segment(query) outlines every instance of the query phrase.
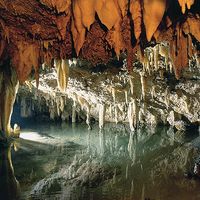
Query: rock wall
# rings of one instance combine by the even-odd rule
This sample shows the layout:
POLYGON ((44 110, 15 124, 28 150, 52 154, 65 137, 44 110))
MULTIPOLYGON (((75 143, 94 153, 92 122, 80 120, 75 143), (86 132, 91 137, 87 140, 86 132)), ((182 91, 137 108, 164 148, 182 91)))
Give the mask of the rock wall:
POLYGON ((128 123, 132 132, 138 126, 142 124, 147 124, 154 126, 161 124, 168 124, 179 130, 185 130, 190 125, 199 125, 200 121, 200 94, 199 67, 195 60, 191 61, 191 65, 186 72, 187 78, 176 81, 175 77, 165 65, 165 60, 159 60, 157 69, 145 72, 146 68, 136 62, 136 66, 130 74, 125 68, 119 69, 109 66, 104 72, 92 73, 82 66, 71 66, 68 86, 66 92, 60 92, 57 86, 56 75, 55 70, 42 76, 38 90, 35 86, 35 80, 29 83, 31 94, 28 90, 28 87, 23 87, 19 94, 21 101, 21 113, 25 112, 30 113, 30 107, 33 113, 49 113, 49 116, 52 120, 58 118, 75 122, 81 119, 86 121, 89 127, 91 119, 93 118, 99 121, 99 128, 101 129, 105 122, 128 123), (31 102, 31 106, 26 106, 27 102, 31 102), (27 100, 23 100, 24 96, 27 100))

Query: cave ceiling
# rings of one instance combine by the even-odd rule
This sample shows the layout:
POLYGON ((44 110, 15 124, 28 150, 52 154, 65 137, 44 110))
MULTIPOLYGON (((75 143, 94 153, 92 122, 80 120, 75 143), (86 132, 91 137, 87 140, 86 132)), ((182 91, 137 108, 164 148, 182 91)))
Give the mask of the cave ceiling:
POLYGON ((182 69, 188 66, 188 61, 191 56, 200 52, 195 46, 200 40, 200 0, 98 0, 6 0, 0 0, 0 60, 2 64, 5 59, 10 59, 13 67, 15 68, 20 82, 24 82, 28 77, 33 68, 37 79, 39 68, 43 62, 52 66, 52 59, 69 59, 75 57, 83 58, 94 64, 102 63, 106 63, 113 57, 118 57, 124 52, 127 56, 128 69, 130 70, 135 57, 136 50, 142 52, 145 47, 164 41, 169 42, 171 57, 174 63, 174 70, 177 78, 179 78, 182 69))

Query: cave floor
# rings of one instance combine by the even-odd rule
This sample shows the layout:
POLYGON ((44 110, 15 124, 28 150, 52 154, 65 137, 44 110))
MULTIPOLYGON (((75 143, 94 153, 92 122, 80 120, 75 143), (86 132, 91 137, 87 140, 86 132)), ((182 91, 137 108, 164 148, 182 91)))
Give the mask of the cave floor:
MULTIPOLYGON (((135 199, 161 199, 165 200, 172 199, 200 199, 199 189, 200 185, 200 180, 194 178, 190 179, 185 177, 185 173, 191 171, 194 164, 194 159, 198 158, 198 131, 189 134, 180 132, 175 132, 171 127, 145 128, 139 128, 135 134, 128 133, 126 126, 122 125, 106 124, 104 131, 99 131, 98 125, 93 124, 93 130, 88 130, 86 125, 82 124, 46 124, 28 123, 23 129, 20 138, 14 141, 11 151, 14 174, 9 174, 2 179, 8 179, 7 183, 8 192, 13 192, 13 176, 19 182, 20 188, 20 199, 88 199, 92 200, 135 199)), ((0 196, 0 200, 5 198, 0 196)))

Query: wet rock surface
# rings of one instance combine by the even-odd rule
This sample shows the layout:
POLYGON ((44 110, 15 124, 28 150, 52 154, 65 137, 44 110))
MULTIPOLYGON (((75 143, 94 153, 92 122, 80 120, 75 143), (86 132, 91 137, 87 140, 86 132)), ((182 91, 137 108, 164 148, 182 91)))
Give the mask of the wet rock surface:
MULTIPOLYGON (((105 122, 128 122, 132 131, 138 124, 146 124, 154 126, 160 124, 170 125, 174 127, 178 130, 185 130, 188 126, 193 125, 198 126, 200 122, 200 81, 195 79, 196 75, 192 75, 186 81, 182 79, 178 81, 174 79, 169 81, 169 79, 173 79, 173 75, 166 71, 162 77, 157 75, 158 72, 152 72, 151 75, 145 73, 139 68, 135 68, 132 73, 128 74, 126 70, 119 70, 115 68, 92 74, 89 71, 82 68, 73 66, 70 69, 69 83, 66 92, 60 92, 57 87, 56 78, 56 74, 53 72, 43 75, 41 79, 39 89, 35 89, 35 81, 29 83, 30 93, 26 86, 20 90, 19 95, 21 107, 21 114, 25 117, 33 115, 45 114, 52 119, 59 119, 73 121, 85 120, 88 126, 92 118, 100 121, 101 125, 105 122)), ((198 78, 198 69, 197 76, 198 78)))

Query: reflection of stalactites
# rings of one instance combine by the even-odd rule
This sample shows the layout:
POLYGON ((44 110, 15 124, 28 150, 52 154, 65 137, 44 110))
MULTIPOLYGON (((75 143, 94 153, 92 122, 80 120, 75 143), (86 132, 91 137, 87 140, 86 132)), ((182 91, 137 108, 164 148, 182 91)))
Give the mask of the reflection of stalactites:
POLYGON ((143 184, 142 189, 141 199, 145 199, 145 184, 143 184))
POLYGON ((174 132, 174 128, 170 126, 171 127, 167 130, 167 134, 169 137, 169 141, 171 146, 175 145, 174 144, 175 138, 174 132))
POLYGON ((132 179, 131 184, 130 197, 130 199, 133 199, 134 191, 134 184, 132 179))
POLYGON ((1 157, 0 155, 1 160, 0 171, 0 197, 3 199, 10 200, 15 199, 19 199, 19 196, 20 188, 19 184, 15 177, 11 157, 11 145, 8 146, 10 147, 5 148, 1 148, 0 151, 1 157))
POLYGON ((136 144, 134 138, 134 132, 130 132, 129 140, 128 147, 127 149, 130 157, 132 161, 132 164, 134 164, 136 159, 136 144))
POLYGON ((105 138, 103 130, 100 129, 99 132, 99 140, 100 152, 99 152, 101 156, 103 156, 105 151, 105 138))
POLYGON ((102 129, 104 125, 105 111, 105 104, 99 104, 99 128, 102 129))
POLYGON ((126 176, 125 177, 127 181, 128 177, 129 165, 127 163, 126 170, 126 176))
POLYGON ((91 149, 91 131, 89 129, 87 136, 87 152, 90 153, 91 149))
POLYGON ((115 122, 117 125, 118 121, 118 106, 116 105, 114 106, 114 110, 115 116, 114 114, 115 118, 115 122))

